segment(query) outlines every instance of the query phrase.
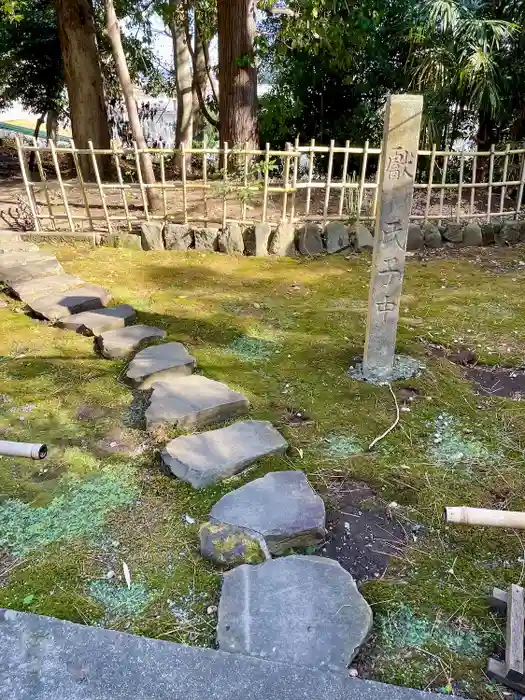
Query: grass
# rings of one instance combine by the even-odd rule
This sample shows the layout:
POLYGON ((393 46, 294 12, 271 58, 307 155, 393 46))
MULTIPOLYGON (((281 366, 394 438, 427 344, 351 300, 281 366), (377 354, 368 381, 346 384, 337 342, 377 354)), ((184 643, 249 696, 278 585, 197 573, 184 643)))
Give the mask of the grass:
POLYGON ((400 425, 369 453, 365 447, 394 421, 395 409, 389 390, 349 379, 347 369, 364 344, 370 257, 333 257, 314 260, 235 258, 196 252, 184 254, 62 247, 56 250, 67 271, 111 289, 115 303, 129 303, 137 308, 140 322, 166 328, 168 339, 183 342, 198 361, 199 371, 244 393, 251 400, 253 418, 271 420, 292 444, 288 456, 265 459, 248 475, 199 492, 160 473, 155 453, 169 435, 148 437, 135 427, 141 404, 119 379, 125 363, 97 358, 88 338, 55 329, 17 312, 18 302, 0 310, 0 429, 4 438, 49 443, 51 456, 42 463, 0 457, 0 605, 170 640, 212 646, 220 573, 197 555, 197 531, 213 504, 227 491, 271 470, 301 468, 330 503, 333 484, 345 479, 367 481, 385 503, 397 502, 396 513, 409 532, 413 523, 421 526, 416 539, 395 558, 385 577, 364 584, 362 591, 376 614, 374 633, 361 659, 367 675, 383 680, 489 698, 495 694, 484 675, 487 655, 501 639, 502 623, 493 617, 484 600, 493 587, 524 581, 524 535, 503 530, 446 526, 441 518, 444 505, 467 505, 525 510, 523 493, 525 405, 505 399, 477 397, 457 366, 444 359, 426 355, 423 340, 456 348, 469 345, 483 362, 516 365, 525 362, 525 299, 519 292, 518 262, 525 254, 524 249, 465 251, 448 260, 440 252, 426 262, 408 261, 398 336, 398 351, 424 361, 426 369, 417 379, 396 385, 413 387, 419 394, 401 414, 400 425), (117 452, 102 457, 97 446, 120 428, 144 447, 137 456, 117 452), (302 425, 289 425, 289 413, 302 411, 310 418, 302 425), (122 574, 122 562, 128 563, 134 589, 126 589, 122 574), (417 630, 420 637, 393 633, 408 626, 417 630))

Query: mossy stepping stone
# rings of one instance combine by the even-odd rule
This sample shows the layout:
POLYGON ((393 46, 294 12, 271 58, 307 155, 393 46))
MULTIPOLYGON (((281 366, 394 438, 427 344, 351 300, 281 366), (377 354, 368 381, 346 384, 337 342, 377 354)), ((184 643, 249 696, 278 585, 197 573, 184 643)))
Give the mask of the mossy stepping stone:
POLYGON ((134 385, 143 389, 149 388, 157 380, 188 375, 192 373, 196 363, 196 359, 190 355, 183 344, 176 342, 172 342, 146 348, 137 353, 129 365, 126 375, 127 380, 134 385))

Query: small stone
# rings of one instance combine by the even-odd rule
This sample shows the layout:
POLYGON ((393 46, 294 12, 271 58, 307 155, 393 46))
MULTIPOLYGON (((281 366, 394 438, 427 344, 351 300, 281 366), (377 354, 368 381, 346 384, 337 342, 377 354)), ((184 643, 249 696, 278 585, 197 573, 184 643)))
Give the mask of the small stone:
POLYGON ((192 373, 196 363, 195 358, 190 355, 183 344, 176 342, 173 342, 146 348, 138 353, 130 363, 125 377, 135 386, 145 389, 151 387, 153 382, 170 377, 184 376, 192 373))
POLYGON ((293 224, 289 223, 280 223, 279 225, 272 235, 269 242, 269 252, 274 255, 291 257, 296 256, 297 252, 295 244, 295 228, 293 224))
POLYGON ((242 564, 258 564, 264 562, 267 558, 264 545, 257 533, 249 533, 229 524, 204 523, 199 530, 201 556, 223 566, 236 566, 242 564))
POLYGON ((481 228, 479 224, 475 222, 469 222, 465 227, 463 231, 463 246, 479 246, 483 245, 483 238, 481 228))
POLYGON ((214 251, 218 249, 217 241, 218 235, 218 229, 204 228, 206 229, 198 229, 194 230, 194 241, 195 249, 200 250, 214 251))
POLYGON ((141 239, 142 249, 146 251, 164 250, 163 230, 164 226, 162 222, 152 221, 154 222, 143 222, 141 225, 141 239))
POLYGON ((359 674, 357 669, 355 668, 350 668, 348 672, 348 673, 351 678, 355 678, 358 677, 359 674))
POLYGON ((26 303, 32 299, 46 295, 58 293, 78 287, 86 284, 82 279, 69 274, 64 274, 60 275, 53 275, 21 282, 15 282, 9 287, 12 293, 26 303))
POLYGON ((265 456, 285 453, 288 445, 286 441, 269 421, 243 421, 220 429, 189 436, 180 436, 168 443, 161 454, 162 463, 175 476, 190 483, 194 488, 203 488, 242 471, 258 459, 265 456))
POLYGON ((228 420, 247 413, 249 409, 249 402, 243 395, 230 389, 224 384, 199 375, 192 375, 169 378, 154 382, 151 387, 153 391, 150 400, 150 404, 145 414, 146 426, 148 430, 164 425, 172 425, 184 429, 202 427, 228 420))
POLYGON ((28 304, 34 313, 53 322, 75 315, 81 312, 97 309, 105 306, 111 299, 111 293, 99 285, 88 285, 71 290, 35 298, 31 300, 28 304))
POLYGON ((5 300, 1 299, 0 300, 0 308, 5 308, 9 306, 7 302, 5 300))
POLYGON ((312 223, 308 223, 299 231, 298 244, 299 252, 303 255, 313 256, 321 254, 325 252, 322 237, 322 230, 319 225, 312 223))
POLYGON ((243 254, 244 250, 244 242, 241 227, 237 224, 228 224, 224 230, 219 231, 218 238, 218 251, 226 254, 243 254))
POLYGON ((132 307, 126 304, 122 304, 114 307, 83 312, 59 319, 56 324, 62 328, 72 330, 87 336, 100 335, 106 331, 121 327, 133 323, 136 317, 136 312, 132 307))
POLYGON ((410 223, 408 227, 407 242, 407 251, 414 251, 419 250, 423 248, 424 242, 422 230, 420 225, 412 223, 410 223))
POLYGON ((325 509, 323 501, 310 486, 304 473, 298 470, 269 473, 223 496, 213 507, 210 513, 210 523, 227 523, 247 531, 254 531, 263 537, 270 552, 275 555, 280 555, 293 548, 303 548, 316 545, 323 540, 325 533, 325 509))
POLYGON ((218 609, 218 607, 214 605, 210 606, 209 606, 206 611, 208 615, 212 615, 216 613, 218 609))
POLYGON ((193 246, 193 232, 188 226, 179 224, 167 223, 164 228, 164 240, 166 249, 171 250, 186 250, 192 246, 193 246))
POLYGON ((242 565, 224 575, 219 607, 217 637, 220 651, 258 657, 268 662, 279 662, 286 665, 337 671, 345 671, 367 637, 372 625, 372 613, 370 607, 358 590, 354 580, 336 561, 322 557, 293 555, 287 557, 274 559, 258 565, 242 565))
POLYGON ((361 252, 365 250, 369 250, 372 251, 374 246, 374 239, 368 227, 361 223, 358 222, 350 226, 350 237, 356 252, 361 252))
POLYGON ((463 229, 462 224, 451 222, 447 224, 443 237, 447 241, 458 244, 463 242, 463 229))
POLYGON ((443 247, 443 242, 441 233, 439 229, 436 225, 429 223, 422 225, 422 230, 424 242, 425 246, 432 249, 437 249, 443 247))
POLYGON ((109 359, 115 359, 128 358, 136 351, 146 346, 150 342, 166 337, 166 332, 161 329, 144 325, 135 325, 103 332, 96 339, 96 346, 99 352, 105 357, 109 359))
POLYGON ((336 253, 350 246, 350 238, 347 226, 342 222, 338 221, 334 221, 327 224, 325 231, 327 253, 331 254, 336 253))

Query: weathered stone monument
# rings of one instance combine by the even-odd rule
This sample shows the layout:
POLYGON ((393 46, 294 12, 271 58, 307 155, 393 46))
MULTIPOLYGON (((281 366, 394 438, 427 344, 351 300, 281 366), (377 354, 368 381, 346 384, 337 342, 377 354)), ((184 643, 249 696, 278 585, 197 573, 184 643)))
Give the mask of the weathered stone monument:
POLYGON ((375 382, 387 382, 394 378, 395 349, 400 300, 402 289, 409 222, 417 163, 417 157, 423 102, 421 95, 393 95, 388 98, 385 117, 384 134, 379 177, 379 209, 376 221, 365 347, 362 369, 363 378, 375 382))

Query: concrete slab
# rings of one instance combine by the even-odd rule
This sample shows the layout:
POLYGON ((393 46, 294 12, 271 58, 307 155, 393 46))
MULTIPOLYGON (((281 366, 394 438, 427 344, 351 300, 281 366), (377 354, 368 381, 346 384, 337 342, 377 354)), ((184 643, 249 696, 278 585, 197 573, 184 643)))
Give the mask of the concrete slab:
POLYGON ((33 279, 21 282, 15 282, 9 285, 11 293, 25 302, 38 297, 61 292, 72 289, 79 286, 85 285, 85 282, 79 278, 69 274, 62 274, 60 275, 53 275, 45 277, 33 279))
POLYGON ((190 355, 183 344, 176 342, 171 342, 147 348, 138 352, 129 365, 126 375, 127 380, 135 386, 145 389, 151 387, 154 382, 174 377, 190 375, 196 364, 196 359, 190 355))
POLYGON ((435 700, 443 696, 379 683, 350 679, 345 674, 300 668, 241 655, 145 638, 101 628, 81 625, 36 615, 0 609, 0 697, 10 700, 303 700, 435 700))
POLYGON ((81 287, 53 294, 43 296, 32 299, 28 304, 35 314, 53 322, 82 312, 100 308, 105 306, 111 299, 111 293, 101 286, 88 284, 81 287))
POLYGON ((102 308, 83 312, 66 317, 59 320, 56 325, 65 329, 73 330, 84 335, 91 336, 97 336, 107 331, 125 326, 125 325, 133 323, 136 318, 136 311, 129 305, 123 304, 108 308, 102 308))
POLYGON ((368 604, 359 592, 352 576, 334 560, 313 556, 292 555, 252 566, 245 564, 224 575, 219 607, 218 640, 220 650, 243 654, 292 665, 329 670, 345 670, 370 632, 372 624, 372 613, 368 604))
POLYGON ((146 426, 148 430, 163 425, 172 425, 183 429, 200 428, 235 418, 248 412, 249 408, 249 401, 240 393, 232 390, 224 384, 199 375, 177 377, 154 382, 151 387, 153 391, 150 400, 150 407, 145 411, 146 426))
POLYGON ((264 456, 284 453, 288 446, 286 441, 269 421, 254 421, 250 420, 236 423, 227 427, 195 435, 178 437, 168 443, 161 453, 162 462, 172 474, 189 483, 195 488, 203 488, 242 471, 258 459, 264 456))
POLYGON ((106 358, 111 359, 128 358, 136 351, 153 341, 164 338, 167 332, 159 328, 143 325, 136 325, 127 327, 106 331, 96 338, 96 346, 99 352, 106 358))

